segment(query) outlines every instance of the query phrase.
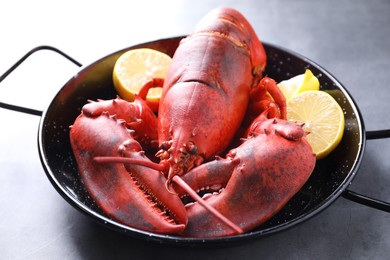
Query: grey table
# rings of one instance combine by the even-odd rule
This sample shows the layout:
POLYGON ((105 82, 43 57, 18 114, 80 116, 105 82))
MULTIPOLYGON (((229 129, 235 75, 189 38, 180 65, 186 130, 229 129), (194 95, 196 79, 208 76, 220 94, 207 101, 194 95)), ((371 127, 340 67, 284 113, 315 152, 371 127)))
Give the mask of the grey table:
MULTIPOLYGON (((262 40, 288 48, 313 60, 324 67, 345 85, 361 109, 367 130, 390 128, 390 115, 388 109, 390 73, 390 0, 284 1, 209 1, 205 2, 183 1, 153 1, 143 0, 142 4, 128 1, 107 3, 68 1, 63 3, 39 1, 3 1, 0 5, 1 15, 0 74, 9 68, 16 60, 33 47, 44 44, 52 45, 68 53, 85 65, 116 50, 141 42, 189 33, 201 17, 210 10, 221 5, 237 8, 247 17, 262 40)), ((32 116, 0 109, 1 126, 0 149, 0 259, 107 259, 118 258, 151 259, 156 258, 225 259, 386 259, 390 253, 390 214, 351 202, 341 197, 323 212, 300 225, 277 234, 243 244, 217 248, 186 248, 148 243, 113 232, 95 223, 72 207, 59 196, 46 177, 39 160, 37 149, 37 129, 39 117, 32 116)), ((54 55, 44 53, 35 56, 11 76, 0 84, 0 100, 43 109, 56 92, 78 69, 54 55)), ((368 141, 364 158, 358 174, 349 188, 383 200, 390 200, 390 159, 390 144, 388 140, 368 141)))

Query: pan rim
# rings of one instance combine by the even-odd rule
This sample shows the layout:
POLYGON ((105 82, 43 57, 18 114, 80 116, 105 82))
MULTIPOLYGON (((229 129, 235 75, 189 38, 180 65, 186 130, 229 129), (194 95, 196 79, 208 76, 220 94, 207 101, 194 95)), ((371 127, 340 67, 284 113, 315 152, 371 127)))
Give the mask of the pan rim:
POLYGON ((115 55, 128 49, 133 48, 148 43, 183 38, 183 36, 178 36, 142 43, 117 51, 105 56, 86 66, 82 66, 78 72, 59 90, 48 105, 43 111, 39 124, 38 131, 38 148, 39 156, 45 172, 52 184, 60 195, 71 205, 97 222, 109 228, 131 236, 161 243, 165 243, 187 245, 204 245, 227 244, 227 242, 247 241, 256 238, 277 233, 297 225, 313 217, 321 212, 333 203, 347 188, 351 183, 359 168, 364 154, 366 142, 366 134, 363 119, 360 111, 353 98, 345 87, 330 73, 320 65, 300 54, 280 46, 266 42, 262 45, 284 52, 301 60, 311 65, 319 70, 329 78, 344 95, 355 113, 356 121, 358 122, 360 139, 358 153, 349 172, 337 189, 318 205, 312 209, 292 220, 261 230, 249 232, 239 235, 225 237, 209 238, 191 238, 158 234, 144 231, 124 225, 110 219, 91 209, 73 196, 71 191, 62 186, 53 172, 49 165, 43 143, 44 122, 54 101, 67 84, 73 80, 83 71, 110 56, 115 55))

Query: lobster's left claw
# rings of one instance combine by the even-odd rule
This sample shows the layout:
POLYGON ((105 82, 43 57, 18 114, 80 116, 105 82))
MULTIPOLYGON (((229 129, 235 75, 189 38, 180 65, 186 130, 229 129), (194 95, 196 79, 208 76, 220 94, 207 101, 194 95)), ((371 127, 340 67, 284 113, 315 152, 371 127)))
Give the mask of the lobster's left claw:
MULTIPOLYGON (((285 124, 283 120, 270 119, 263 122, 262 126, 265 131, 247 139, 241 146, 230 151, 226 159, 221 159, 204 164, 192 170, 182 177, 194 190, 200 190, 205 187, 218 189, 227 186, 217 194, 204 196, 205 201, 246 232, 262 224, 274 215, 295 195, 308 179, 314 168, 316 159, 305 137, 297 138, 301 132, 301 127, 297 125, 285 124), (291 130, 294 138, 290 138, 291 130), (223 176, 219 175, 223 172, 223 176)), ((234 235, 231 229, 227 228, 195 202, 186 206, 189 218, 189 222, 184 232, 184 236, 199 237, 213 237, 234 235)))
POLYGON ((287 109, 286 100, 282 92, 273 78, 265 77, 260 80, 260 82, 256 87, 252 89, 251 94, 248 111, 250 111, 246 116, 245 122, 249 125, 257 116, 266 111, 268 115, 268 118, 277 118, 286 119, 287 115, 287 109))

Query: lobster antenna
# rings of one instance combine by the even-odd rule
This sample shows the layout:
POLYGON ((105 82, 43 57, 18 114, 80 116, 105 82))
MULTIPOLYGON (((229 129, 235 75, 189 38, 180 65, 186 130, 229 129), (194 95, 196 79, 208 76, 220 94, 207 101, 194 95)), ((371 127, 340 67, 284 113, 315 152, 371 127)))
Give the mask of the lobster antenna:
POLYGON ((162 171, 166 169, 166 166, 156 163, 149 161, 138 159, 125 157, 105 156, 96 156, 98 157, 94 157, 94 160, 99 163, 121 163, 134 164, 147 167, 155 170, 162 171))
POLYGON ((226 225, 228 226, 239 234, 243 234, 243 230, 223 215, 213 207, 211 206, 196 193, 182 178, 177 175, 175 175, 172 179, 175 183, 185 190, 190 196, 208 211, 226 225))

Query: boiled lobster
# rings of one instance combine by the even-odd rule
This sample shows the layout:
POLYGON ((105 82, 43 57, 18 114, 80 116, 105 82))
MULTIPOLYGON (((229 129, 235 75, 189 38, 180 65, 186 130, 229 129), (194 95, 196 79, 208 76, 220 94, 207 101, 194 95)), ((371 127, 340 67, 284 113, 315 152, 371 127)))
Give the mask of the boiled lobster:
POLYGON ((70 139, 81 177, 89 193, 107 215, 124 224, 144 230, 160 233, 174 233, 187 236, 204 237, 224 236, 249 230, 261 224, 277 212, 302 187, 314 168, 315 158, 300 126, 286 121, 286 101, 273 79, 262 77, 266 64, 266 53, 249 22, 238 11, 227 8, 218 8, 204 17, 191 35, 182 40, 173 57, 172 63, 164 83, 157 118, 139 96, 131 103, 121 100, 91 102, 83 107, 82 112, 71 128, 70 139), (229 148, 242 129, 249 127, 244 142, 227 154, 225 159, 218 157, 229 148), (194 191, 206 188, 224 188, 220 194, 202 200, 194 191), (190 194, 197 202, 185 207, 179 196, 190 194), (159 161, 154 163, 155 159, 145 155, 144 151, 150 151, 158 146, 160 150, 155 154, 159 161), (246 209, 243 200, 251 209, 246 209))

